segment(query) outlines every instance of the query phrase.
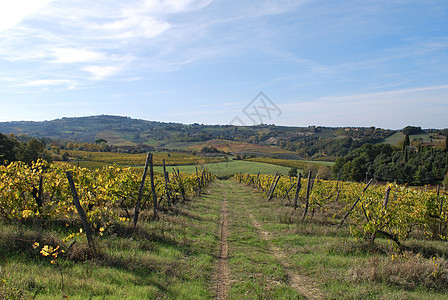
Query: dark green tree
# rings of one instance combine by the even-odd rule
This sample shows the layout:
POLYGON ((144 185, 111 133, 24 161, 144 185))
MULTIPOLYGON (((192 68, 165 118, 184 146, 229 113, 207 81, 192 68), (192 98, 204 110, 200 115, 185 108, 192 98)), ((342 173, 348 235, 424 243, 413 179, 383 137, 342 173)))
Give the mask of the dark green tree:
POLYGON ((297 167, 291 167, 288 172, 288 176, 291 177, 293 177, 297 176, 297 171, 298 171, 297 167))
POLYGON ((0 133, 0 164, 7 164, 11 162, 16 160, 16 152, 18 144, 16 140, 5 135, 0 133))

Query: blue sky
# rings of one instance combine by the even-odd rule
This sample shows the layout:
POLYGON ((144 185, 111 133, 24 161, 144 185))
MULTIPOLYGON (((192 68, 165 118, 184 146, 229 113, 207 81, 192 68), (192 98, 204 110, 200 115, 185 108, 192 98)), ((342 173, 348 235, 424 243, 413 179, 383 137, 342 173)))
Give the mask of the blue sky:
POLYGON ((448 128, 448 2, 444 0, 347 0, 341 1, 235 0, 126 0, 16 0, 0 2, 0 121, 25 120, 48 120, 63 117, 109 114, 160 121, 213 124, 228 124, 237 118, 238 122, 250 125, 254 122, 244 112, 253 106, 263 109, 257 96, 262 91, 270 100, 267 105, 275 105, 277 111, 269 116, 264 113, 263 122, 282 125, 369 126, 398 129, 408 125, 417 125, 426 128, 448 128))

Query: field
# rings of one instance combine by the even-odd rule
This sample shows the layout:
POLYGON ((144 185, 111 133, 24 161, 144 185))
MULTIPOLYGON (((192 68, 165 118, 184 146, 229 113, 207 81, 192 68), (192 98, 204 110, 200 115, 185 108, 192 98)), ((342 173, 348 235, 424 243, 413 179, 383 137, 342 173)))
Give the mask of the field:
POLYGON ((325 166, 332 167, 334 164, 334 162, 318 161, 293 160, 263 157, 254 157, 256 158, 252 158, 246 159, 249 161, 260 162, 277 165, 283 166, 291 168, 291 167, 295 167, 299 169, 304 169, 308 167, 309 167, 309 165, 325 166))
MULTIPOLYGON (((73 158, 75 163, 84 161, 108 164, 109 165, 116 164, 122 166, 141 166, 145 164, 146 157, 146 153, 136 154, 123 153, 105 152, 92 152, 86 151, 68 150, 70 157, 73 158)), ((204 164, 209 163, 226 161, 226 158, 222 157, 208 157, 177 152, 156 152, 154 155, 154 165, 159 165, 160 167, 163 163, 164 158, 168 166, 204 164)))
MULTIPOLYGON (((208 170, 217 176, 221 177, 224 176, 229 176, 233 174, 238 172, 247 173, 253 173, 257 174, 259 172, 263 174, 274 174, 278 172, 283 175, 287 175, 289 168, 270 164, 241 160, 230 160, 225 162, 212 163, 199 166, 204 168, 208 170)), ((182 173, 193 173, 196 169, 196 165, 182 165, 174 167, 179 169, 182 173)), ((154 171, 162 172, 162 167, 156 167, 154 171)))
MULTIPOLYGON (((239 160, 227 160, 223 157, 208 157, 179 153, 163 153, 154 153, 155 172, 163 173, 162 159, 165 159, 168 170, 175 168, 184 173, 194 173, 197 168, 204 168, 218 176, 229 176, 237 172, 252 173, 274 174, 278 172, 286 176, 289 168, 281 165, 253 161, 239 160)), ((96 169, 105 167, 111 165, 116 165, 124 167, 130 166, 137 170, 142 170, 146 158, 146 154, 132 154, 104 152, 93 152, 69 150, 70 157, 75 158, 69 164, 90 169, 96 169)))
POLYGON ((251 154, 266 155, 285 156, 297 158, 299 157, 296 154, 290 151, 285 150, 278 147, 253 144, 250 143, 238 142, 226 140, 215 139, 209 141, 191 146, 188 147, 187 150, 196 151, 200 151, 204 147, 213 147, 219 150, 227 153, 240 154, 251 154))
MULTIPOLYGON (((393 145, 398 145, 399 142, 403 142, 405 138, 405 135, 401 132, 397 132, 392 135, 384 140, 384 143, 387 143, 393 145)), ((417 134, 409 136, 412 143, 412 140, 421 138, 423 141, 428 142, 431 140, 430 136, 434 134, 428 133, 424 133, 420 134, 417 134)))

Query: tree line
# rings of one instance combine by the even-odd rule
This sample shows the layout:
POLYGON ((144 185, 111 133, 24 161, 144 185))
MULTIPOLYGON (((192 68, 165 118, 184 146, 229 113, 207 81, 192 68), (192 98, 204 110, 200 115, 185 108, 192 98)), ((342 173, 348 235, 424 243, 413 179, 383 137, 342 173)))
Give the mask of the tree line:
POLYGON ((399 183, 416 185, 435 184, 447 178, 448 164, 447 142, 443 150, 431 146, 427 147, 412 147, 408 141, 410 139, 406 137, 402 147, 395 147, 388 144, 366 144, 345 156, 336 159, 333 171, 334 177, 341 180, 356 181, 362 181, 371 178, 381 181, 393 181, 399 183))
POLYGON ((7 135, 0 133, 0 165, 5 165, 10 163, 14 161, 22 161, 29 164, 39 159, 43 159, 47 161, 52 161, 52 156, 46 149, 45 144, 41 139, 32 138, 21 140, 17 139, 15 135, 11 134, 7 135))

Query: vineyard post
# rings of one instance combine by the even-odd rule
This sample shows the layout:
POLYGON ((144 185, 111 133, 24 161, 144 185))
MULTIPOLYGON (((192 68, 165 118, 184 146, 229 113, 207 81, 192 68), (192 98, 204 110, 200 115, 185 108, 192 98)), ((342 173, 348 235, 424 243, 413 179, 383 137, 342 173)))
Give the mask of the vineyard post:
MULTIPOLYGON (((288 198, 288 201, 291 202, 290 195, 289 197, 289 192, 295 187, 296 183, 292 183, 288 190, 286 190, 285 194, 282 199, 283 200, 287 198, 288 198)), ((291 181, 290 179, 290 184, 291 182, 291 181)), ((291 179, 291 177, 289 178, 291 179)))
POLYGON ((338 225, 338 229, 341 228, 341 227, 352 211, 356 206, 359 201, 360 201, 361 197, 363 194, 368 188, 373 181, 373 177, 366 185, 361 193, 353 205, 349 210, 342 220, 341 219, 341 223, 338 225))
POLYGON ((38 202, 38 207, 42 207, 43 205, 43 177, 41 173, 39 177, 39 182, 38 197, 39 201, 38 202))
POLYGON ((275 182, 271 192, 270 192, 268 200, 271 200, 273 197, 275 189, 281 176, 280 174, 279 174, 275 182))
POLYGON ((163 159, 163 169, 165 185, 166 195, 168 204, 171 205, 172 203, 170 194, 170 190, 168 185, 169 181, 169 179, 168 175, 166 171, 165 159, 163 159))
POLYGON ((186 198, 185 191, 182 181, 180 177, 180 173, 178 168, 177 167, 177 171, 173 167, 174 173, 178 182, 179 188, 184 202, 185 201, 187 200, 186 198))
POLYGON ((307 214, 307 213, 309 206, 309 199, 311 191, 312 179, 312 172, 310 169, 308 176, 307 189, 306 196, 305 209, 302 216, 302 220, 304 220, 307 214))
MULTIPOLYGON (((383 206, 382 207, 384 212, 386 210, 388 202, 389 202, 389 194, 390 196, 391 187, 387 187, 384 200, 383 202, 383 206)), ((370 239, 370 243, 373 244, 377 234, 379 231, 379 229, 376 229, 372 235, 370 239)), ((375 222, 376 225, 380 216, 379 215, 375 222)))
POLYGON ((254 184, 260 186, 259 181, 260 172, 259 171, 255 180, 254 184))
POLYGON ((299 173, 297 182, 297 186, 294 199, 294 207, 295 211, 297 209, 297 205, 299 193, 301 188, 301 181, 302 175, 303 174, 299 173))
POLYGON ((276 179, 278 175, 278 173, 277 171, 273 179, 272 180, 272 181, 269 186, 269 187, 267 194, 268 199, 271 193, 272 188, 276 179))
POLYGON ((153 155, 151 153, 149 161, 150 175, 150 181, 152 194, 153 202, 153 219, 156 219, 157 217, 157 197, 155 188, 154 177, 153 159, 153 155))
POLYGON ((76 189, 71 171, 67 171, 66 174, 72 194, 74 203, 83 226, 86 236, 90 250, 93 252, 94 256, 96 256, 96 251, 94 241, 92 235, 92 231, 90 226, 87 220, 87 218, 86 214, 79 201, 79 197, 76 189))
POLYGON ((200 178, 198 174, 198 169, 196 166, 196 174, 198 185, 198 195, 201 196, 201 185, 200 178))
MULTIPOLYGON (((440 218, 442 217, 443 209, 443 197, 439 197, 440 195, 440 185, 437 185, 437 195, 440 199, 440 203, 439 214, 440 218)), ((439 234, 442 234, 442 222, 440 222, 439 225, 439 234)))
POLYGON ((145 164, 144 171, 142 176, 141 183, 139 188, 139 192, 137 200, 134 211, 133 222, 134 226, 136 226, 137 225, 140 209, 141 200, 144 188, 144 185, 147 174, 148 166, 149 162, 152 157, 152 155, 151 153, 147 153, 147 156, 145 164))
POLYGON ((39 186, 37 191, 33 185, 32 195, 35 200, 37 205, 38 205, 38 210, 39 212, 41 207, 42 209, 43 203, 43 178, 41 174, 39 176, 39 186))

